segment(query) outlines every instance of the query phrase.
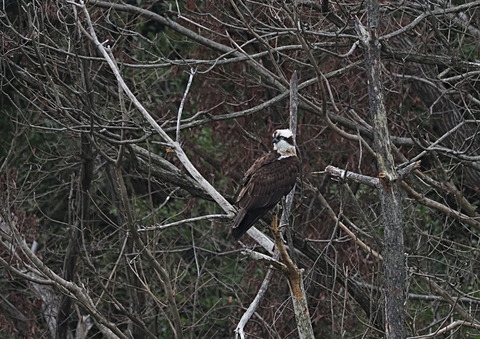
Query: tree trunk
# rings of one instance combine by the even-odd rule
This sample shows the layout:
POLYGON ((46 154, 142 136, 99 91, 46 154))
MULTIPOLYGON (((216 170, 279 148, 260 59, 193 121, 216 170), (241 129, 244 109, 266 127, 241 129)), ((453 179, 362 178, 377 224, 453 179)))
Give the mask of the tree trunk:
POLYGON ((378 40, 376 31, 379 21, 379 6, 377 0, 369 0, 367 4, 368 20, 368 26, 366 30, 358 20, 356 27, 361 39, 364 50, 369 96, 371 121, 374 128, 374 148, 380 181, 379 192, 384 230, 384 239, 385 245, 383 259, 384 257, 385 313, 385 322, 386 338, 393 339, 402 339, 406 337, 404 308, 405 298, 405 280, 406 276, 405 267, 402 212, 403 210, 400 189, 397 182, 399 178, 395 168, 387 122, 387 117, 382 88, 380 50, 380 44, 378 40))

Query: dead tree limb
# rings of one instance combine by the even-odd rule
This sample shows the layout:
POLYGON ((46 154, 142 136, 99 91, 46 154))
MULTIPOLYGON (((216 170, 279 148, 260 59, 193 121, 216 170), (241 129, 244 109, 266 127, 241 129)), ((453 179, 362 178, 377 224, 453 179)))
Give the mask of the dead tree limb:
POLYGON ((298 334, 300 339, 314 338, 313 328, 312 328, 306 295, 303 282, 303 270, 298 268, 293 262, 288 253, 285 245, 280 235, 280 228, 278 224, 278 217, 275 215, 272 222, 272 226, 276 247, 278 249, 282 261, 285 266, 283 272, 288 281, 297 325, 298 334))

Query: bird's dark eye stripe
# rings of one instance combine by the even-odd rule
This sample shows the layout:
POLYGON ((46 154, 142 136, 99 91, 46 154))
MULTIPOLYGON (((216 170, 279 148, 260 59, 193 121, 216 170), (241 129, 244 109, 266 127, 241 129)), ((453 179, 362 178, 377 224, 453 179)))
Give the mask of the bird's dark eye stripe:
POLYGON ((284 140, 288 142, 288 143, 292 145, 294 144, 293 139, 293 137, 286 137, 282 135, 275 135, 277 134, 273 135, 273 138, 279 141, 280 140, 284 140))
POLYGON ((285 140, 291 141, 293 139, 292 137, 288 137, 288 138, 284 136, 280 135, 278 136, 274 136, 274 138, 285 140))

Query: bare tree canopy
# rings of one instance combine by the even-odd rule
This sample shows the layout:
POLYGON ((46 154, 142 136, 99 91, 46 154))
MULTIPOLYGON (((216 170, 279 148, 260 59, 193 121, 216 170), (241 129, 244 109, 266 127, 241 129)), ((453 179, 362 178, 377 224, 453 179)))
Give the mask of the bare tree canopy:
POLYGON ((480 1, 455 0, 409 1, 186 1, 8 0, 0 3, 1 89, 0 150, 0 338, 298 338, 302 320, 317 338, 476 338, 480 336, 480 1), (271 132, 289 127, 292 111, 301 173, 281 221, 285 243, 268 227, 279 211, 274 210, 237 242, 229 235, 236 210, 234 203, 244 173, 253 161, 271 149, 271 132), (305 298, 298 305, 291 284, 295 279, 305 298), (305 307, 303 320, 295 316, 305 307))

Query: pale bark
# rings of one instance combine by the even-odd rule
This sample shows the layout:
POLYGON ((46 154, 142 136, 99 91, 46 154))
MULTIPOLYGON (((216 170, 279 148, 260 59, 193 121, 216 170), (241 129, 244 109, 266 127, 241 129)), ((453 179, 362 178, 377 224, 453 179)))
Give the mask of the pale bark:
MULTIPOLYGON (((261 286, 258 291, 256 296, 242 316, 236 327, 234 331, 235 333, 235 338, 239 338, 242 339, 246 338, 244 329, 246 325, 256 311, 258 307, 263 299, 265 294, 268 289, 273 273, 272 269, 269 269, 263 281, 261 286)), ((258 258, 253 258, 255 255, 252 256, 253 253, 249 253, 253 259, 260 259, 258 258)))

